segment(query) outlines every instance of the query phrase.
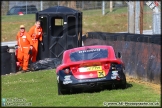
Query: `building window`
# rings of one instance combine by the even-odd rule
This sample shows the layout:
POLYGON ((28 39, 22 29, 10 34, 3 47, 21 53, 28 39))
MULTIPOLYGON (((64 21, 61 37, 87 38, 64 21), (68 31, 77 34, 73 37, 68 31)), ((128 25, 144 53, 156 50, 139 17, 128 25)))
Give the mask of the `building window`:
POLYGON ((63 34, 63 18, 61 17, 52 17, 51 20, 51 35, 55 37, 62 36, 63 34))
POLYGON ((43 16, 39 17, 39 18, 41 22, 41 28, 42 26, 44 36, 47 35, 47 28, 48 26, 47 21, 47 17, 44 17, 43 16))
POLYGON ((76 35, 76 18, 73 16, 69 16, 68 19, 68 25, 67 23, 68 27, 68 35, 72 35, 70 36, 76 35))

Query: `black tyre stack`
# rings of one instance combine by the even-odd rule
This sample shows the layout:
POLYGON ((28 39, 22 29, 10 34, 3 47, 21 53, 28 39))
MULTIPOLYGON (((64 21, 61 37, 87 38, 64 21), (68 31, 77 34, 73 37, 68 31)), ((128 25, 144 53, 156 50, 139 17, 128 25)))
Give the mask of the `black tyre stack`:
POLYGON ((15 73, 16 71, 16 63, 15 52, 9 52, 10 48, 7 46, 1 46, 1 75, 7 75, 5 74, 15 73))
POLYGON ((16 73, 16 60, 15 51, 15 47, 10 47, 10 51, 9 51, 11 58, 11 73, 16 73))

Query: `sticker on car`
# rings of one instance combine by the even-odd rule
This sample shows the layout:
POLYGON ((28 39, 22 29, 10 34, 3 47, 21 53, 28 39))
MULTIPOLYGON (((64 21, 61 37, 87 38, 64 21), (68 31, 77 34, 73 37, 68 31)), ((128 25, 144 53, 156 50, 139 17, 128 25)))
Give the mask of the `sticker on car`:
POLYGON ((59 84, 59 76, 57 74, 57 80, 59 84))
POLYGON ((118 71, 112 71, 111 79, 116 79, 116 78, 118 75, 118 71))
POLYGON ((63 81, 63 84, 68 84, 73 82, 70 80, 66 80, 68 81, 63 81))
POLYGON ((71 75, 68 75, 64 77, 63 84, 67 84, 72 83, 72 80, 70 79, 71 75))
POLYGON ((72 80, 70 79, 71 75, 66 75, 65 77, 64 75, 64 80, 72 80))
POLYGON ((102 69, 101 71, 97 71, 98 78, 99 77, 105 77, 105 73, 102 69))

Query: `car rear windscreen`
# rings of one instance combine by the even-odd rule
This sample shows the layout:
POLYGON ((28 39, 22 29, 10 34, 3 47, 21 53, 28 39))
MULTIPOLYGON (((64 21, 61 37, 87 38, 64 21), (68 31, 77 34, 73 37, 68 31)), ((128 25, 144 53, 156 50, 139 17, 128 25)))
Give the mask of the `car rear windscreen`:
POLYGON ((77 61, 88 60, 92 60, 106 58, 108 57, 108 50, 106 49, 94 48, 96 49, 79 50, 81 51, 72 52, 70 55, 71 62, 72 61, 77 61))

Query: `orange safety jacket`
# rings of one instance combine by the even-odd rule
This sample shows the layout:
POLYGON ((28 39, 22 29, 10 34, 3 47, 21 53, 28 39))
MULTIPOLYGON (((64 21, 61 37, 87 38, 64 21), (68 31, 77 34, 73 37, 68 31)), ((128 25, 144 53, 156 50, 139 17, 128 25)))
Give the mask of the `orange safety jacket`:
POLYGON ((32 45, 33 47, 33 43, 32 40, 30 36, 27 32, 21 33, 20 30, 17 34, 16 38, 17 40, 17 45, 21 48, 22 47, 26 47, 32 45))
POLYGON ((29 33, 29 34, 32 38, 33 42, 38 40, 38 38, 41 42, 42 40, 42 36, 43 32, 42 34, 42 28, 41 27, 37 28, 36 29, 36 25, 35 25, 31 27, 28 33, 29 33), (39 35, 39 33, 40 33, 40 34, 39 35))

